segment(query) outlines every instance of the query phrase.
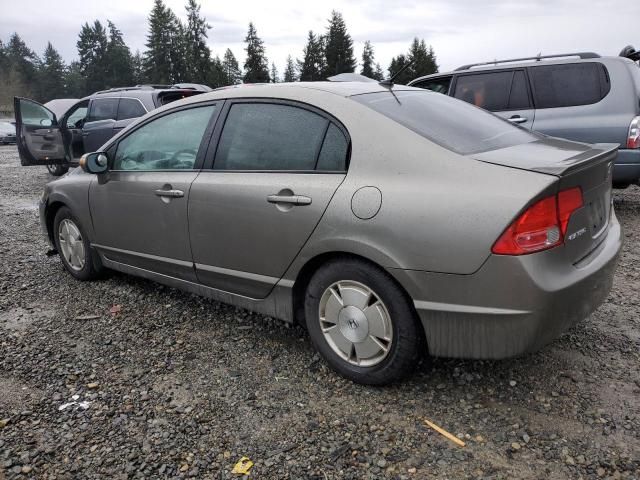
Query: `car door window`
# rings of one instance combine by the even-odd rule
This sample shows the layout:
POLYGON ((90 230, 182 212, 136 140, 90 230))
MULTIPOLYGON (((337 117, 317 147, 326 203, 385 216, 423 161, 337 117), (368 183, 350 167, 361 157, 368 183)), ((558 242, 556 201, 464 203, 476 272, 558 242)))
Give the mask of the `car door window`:
POLYGON ((511 110, 527 109, 531 107, 529 97, 526 77, 524 71, 518 70, 513 73, 513 78, 509 100, 508 109, 511 110))
POLYGON ((102 99, 94 99, 91 103, 87 120, 87 122, 91 122, 110 119, 115 120, 117 115, 118 98, 106 98, 102 99))
POLYGON ((139 100, 131 98, 121 98, 118 107, 117 120, 122 120, 134 118, 137 118, 146 114, 147 112, 139 100))
POLYGON ((86 118, 88 108, 86 104, 78 107, 69 115, 66 121, 67 125, 67 128, 81 128, 86 118))
POLYGON ((448 76, 449 77, 441 77, 427 80, 411 85, 416 87, 430 90, 439 93, 447 94, 448 93, 452 77, 448 76))
POLYGON ((596 103, 606 96, 610 89, 609 77, 603 64, 593 62, 539 66, 529 68, 529 73, 532 79, 536 108, 551 108, 584 105, 596 103))
POLYGON ((193 169, 203 135, 215 110, 215 105, 208 105, 186 109, 167 114, 152 121, 133 131, 118 143, 113 163, 113 170, 131 170, 135 171, 162 170, 186 170, 193 169))
POLYGON ((300 107, 281 104, 257 103, 236 103, 231 106, 221 136, 214 164, 214 169, 233 170, 242 170, 309 171, 315 169, 320 147, 327 129, 328 121, 325 117, 300 107))
POLYGON ((40 104, 28 100, 20 99, 20 105, 21 117, 23 125, 36 126, 50 126, 54 124, 55 117, 52 112, 40 104))
POLYGON ((327 131, 318 159, 316 169, 320 171, 347 171, 348 142, 344 133, 335 125, 331 123, 327 131))
POLYGON ((506 110, 508 108, 509 96, 509 90, 513 74, 513 71, 505 71, 468 75, 462 75, 457 78, 454 95, 457 98, 487 110, 494 111, 506 110))

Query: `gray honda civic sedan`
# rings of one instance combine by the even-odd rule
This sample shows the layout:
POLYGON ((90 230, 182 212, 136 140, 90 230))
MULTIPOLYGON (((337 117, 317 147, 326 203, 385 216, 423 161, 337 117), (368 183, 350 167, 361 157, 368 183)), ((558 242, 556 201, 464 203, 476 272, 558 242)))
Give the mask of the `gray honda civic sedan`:
MULTIPOLYGON (((249 86, 216 91, 170 104, 144 116, 81 161, 82 167, 47 185, 40 206, 42 225, 68 273, 80 280, 93 279, 104 267, 139 276, 308 327, 310 339, 329 365, 345 377, 364 384, 386 384, 410 371, 424 351, 433 356, 497 359, 533 352, 594 311, 608 295, 621 245, 621 230, 612 207, 611 176, 617 145, 577 143, 531 133, 464 102, 422 89, 373 83, 329 82, 249 86)), ((42 146, 42 137, 57 121, 43 110, 41 126, 31 110, 33 128, 20 134, 20 155, 29 155, 30 144, 42 146)))

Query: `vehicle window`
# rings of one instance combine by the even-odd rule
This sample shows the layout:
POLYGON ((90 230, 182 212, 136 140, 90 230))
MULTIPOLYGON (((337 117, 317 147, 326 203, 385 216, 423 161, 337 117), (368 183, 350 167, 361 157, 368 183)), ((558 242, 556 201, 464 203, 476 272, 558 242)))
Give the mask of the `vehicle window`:
POLYGON ((113 164, 113 170, 176 170, 193 169, 202 138, 216 105, 212 105, 182 110, 162 116, 135 130, 119 142, 113 164))
POLYGON ((54 117, 53 113, 41 105, 27 100, 20 100, 20 110, 22 122, 25 125, 37 126, 48 125, 53 125, 54 117))
POLYGON ((458 76, 456 82, 454 97, 482 108, 492 111, 499 111, 508 109, 509 94, 509 90, 513 73, 512 71, 505 71, 501 72, 494 72, 488 73, 458 76))
POLYGON ((82 125, 86 117, 88 108, 87 106, 83 106, 76 109, 67 119, 67 127, 72 128, 81 128, 82 125))
POLYGON ((333 123, 329 125, 319 156, 316 169, 322 171, 346 171, 346 165, 348 150, 348 144, 347 139, 342 131, 333 123))
POLYGON ((87 120, 89 122, 111 119, 115 120, 117 111, 118 102, 119 98, 105 98, 101 99, 96 99, 92 100, 87 120))
POLYGON ((530 108, 530 104, 526 78, 524 71, 519 70, 514 72, 512 81, 508 107, 510 110, 525 109, 530 108))
POLYGON ((543 66, 529 67, 529 73, 532 79, 536 108, 549 108, 574 106, 592 104, 601 100, 609 92, 610 84, 604 65, 596 62, 581 63, 543 66))
POLYGON ((230 108, 220 140, 214 164, 214 169, 239 170, 314 170, 319 149, 324 136, 328 120, 322 116, 302 108, 279 104, 255 103, 236 103, 230 108))
POLYGON ((514 145, 531 142, 540 139, 539 135, 513 125, 492 114, 445 95, 437 95, 428 91, 396 91, 393 95, 386 92, 357 95, 350 97, 406 127, 420 135, 452 151, 462 154, 469 154, 509 147, 514 145))
POLYGON ((450 85, 452 78, 451 76, 447 77, 443 77, 432 79, 427 80, 411 85, 416 87, 430 90, 439 93, 447 94, 449 90, 450 85))
POLYGON ((147 113, 145 109, 139 100, 130 98, 121 98, 118 107, 117 120, 121 120, 133 118, 137 118, 146 114, 147 113))

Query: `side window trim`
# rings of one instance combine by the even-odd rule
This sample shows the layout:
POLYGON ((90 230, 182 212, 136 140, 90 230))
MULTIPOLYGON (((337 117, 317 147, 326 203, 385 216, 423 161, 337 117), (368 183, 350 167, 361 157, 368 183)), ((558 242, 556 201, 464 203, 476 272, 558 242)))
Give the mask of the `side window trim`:
MULTIPOLYGON (((220 117, 220 114, 225 105, 225 100, 214 100, 185 105, 166 110, 161 113, 148 118, 136 125, 124 135, 120 137, 113 143, 107 145, 105 150, 108 152, 109 166, 112 167, 118 147, 121 141, 125 139, 142 127, 155 120, 167 115, 188 109, 216 105, 216 107, 203 134, 196 157, 193 169, 186 170, 189 171, 199 171, 203 169, 204 159, 215 127, 220 117)), ((169 172, 184 171, 175 169, 157 169, 155 170, 110 170, 122 173, 132 173, 169 172)))
POLYGON ((337 119, 328 113, 316 107, 306 103, 293 100, 264 97, 248 97, 246 98, 237 98, 227 99, 223 107, 219 109, 218 119, 206 149, 206 154, 202 169, 223 173, 227 172, 276 173, 331 174, 334 173, 345 174, 348 170, 350 162, 351 152, 351 138, 349 133, 345 126, 337 119), (301 108, 321 116, 328 120, 322 140, 319 144, 316 154, 316 169, 325 138, 329 127, 332 123, 341 130, 347 140, 347 157, 345 162, 346 168, 344 171, 336 172, 330 172, 314 170, 216 170, 213 169, 215 158, 219 145, 222 132, 232 106, 240 103, 261 103, 285 105, 301 108))

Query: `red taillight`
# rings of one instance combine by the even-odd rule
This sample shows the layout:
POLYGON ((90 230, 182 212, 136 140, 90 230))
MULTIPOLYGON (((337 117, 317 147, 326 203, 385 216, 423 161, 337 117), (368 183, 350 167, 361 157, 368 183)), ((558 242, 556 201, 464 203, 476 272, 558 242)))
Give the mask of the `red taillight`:
POLYGON ((493 254, 510 255, 521 255, 545 250, 562 244, 569 220, 573 212, 583 206, 582 193, 579 187, 561 191, 555 196, 545 198, 532 205, 511 224, 494 244, 492 250, 493 254))
POLYGON ((640 148, 640 117, 635 117, 632 121, 629 128, 626 148, 631 149, 636 149, 640 148))

